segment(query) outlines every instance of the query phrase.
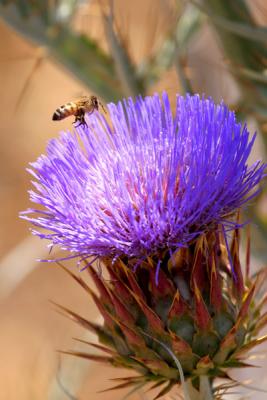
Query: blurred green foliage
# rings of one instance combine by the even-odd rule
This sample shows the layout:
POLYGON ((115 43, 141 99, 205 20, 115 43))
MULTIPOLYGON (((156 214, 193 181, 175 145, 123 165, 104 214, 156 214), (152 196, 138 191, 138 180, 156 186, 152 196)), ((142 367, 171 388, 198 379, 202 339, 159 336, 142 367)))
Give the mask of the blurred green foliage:
MULTIPOLYGON (((230 69, 238 84, 241 92, 241 102, 238 108, 247 115, 251 114, 255 117, 264 131, 266 130, 265 126, 267 115, 267 77, 266 73, 267 63, 267 27, 257 27, 251 11, 244 0, 237 0, 228 2, 220 0, 204 0, 201 10, 208 16, 210 21, 213 25, 221 41, 230 69)), ((264 136, 266 146, 267 148, 267 131, 264 136)), ((199 4, 194 2, 197 6, 199 4)))
POLYGON ((184 91, 192 91, 192 84, 186 72, 186 53, 191 39, 207 20, 212 24, 217 33, 223 47, 229 68, 240 88, 242 95, 242 101, 237 107, 247 114, 253 114, 264 130, 266 130, 267 85, 266 64, 267 50, 266 46, 267 38, 267 27, 257 26, 250 8, 244 0, 227 1, 221 0, 176 0, 177 24, 171 24, 170 29, 155 54, 151 54, 138 65, 134 64, 131 57, 131 52, 115 26, 112 5, 112 1, 98 2, 102 5, 102 19, 110 52, 108 54, 102 50, 98 43, 91 38, 75 31, 72 23, 80 6, 87 2, 80 0, 0 0, 0 9, 2 17, 18 31, 40 45, 45 46, 49 53, 71 71, 93 91, 107 101, 116 100, 124 96, 141 94, 145 94, 161 77, 171 66, 175 67, 184 91))
MULTIPOLYGON (((238 85, 241 94, 239 104, 235 104, 235 108, 239 113, 239 117, 245 120, 252 116, 257 122, 261 136, 263 140, 266 156, 267 150, 267 46, 267 27, 257 26, 252 9, 249 8, 248 4, 256 6, 252 1, 249 3, 243 0, 228 1, 220 0, 205 0, 201 3, 195 0, 190 0, 201 12, 205 14, 216 31, 219 38, 227 61, 228 67, 238 85)), ((252 227, 254 240, 254 251, 266 261, 267 220, 266 215, 262 215, 258 205, 261 200, 267 194, 265 189, 258 198, 258 204, 255 203, 246 211, 247 215, 254 223, 252 227)))
POLYGON ((22 0, 0 0, 0 12, 5 21, 21 34, 29 38, 35 43, 45 47, 51 56, 58 60, 93 91, 107 101, 114 101, 124 96, 146 94, 150 87, 158 81, 166 70, 174 64, 185 91, 191 91, 190 83, 184 71, 185 53, 191 38, 200 27, 202 17, 199 11, 186 8, 182 3, 177 4, 177 17, 183 6, 184 12, 167 35, 162 45, 158 50, 157 54, 151 54, 148 58, 141 61, 139 65, 134 65, 130 52, 115 26, 111 2, 109 7, 103 7, 102 14, 103 23, 110 52, 106 54, 92 38, 76 32, 73 28, 72 22, 82 1, 66 0, 43 1, 39 0, 26 1, 22 0))

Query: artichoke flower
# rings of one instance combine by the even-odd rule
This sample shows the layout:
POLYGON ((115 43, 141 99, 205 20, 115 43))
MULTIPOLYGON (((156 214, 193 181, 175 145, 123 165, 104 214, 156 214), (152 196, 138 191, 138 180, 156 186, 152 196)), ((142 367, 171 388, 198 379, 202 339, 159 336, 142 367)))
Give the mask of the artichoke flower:
POLYGON ((101 344, 93 345, 105 353, 97 356, 87 351, 69 353, 82 357, 133 370, 137 373, 123 379, 116 388, 124 388, 128 386, 158 388, 157 398, 167 394, 174 386, 182 384, 185 398, 190 400, 221 398, 220 389, 214 385, 217 377, 229 379, 228 369, 246 367, 245 355, 247 351, 267 338, 256 338, 267 320, 262 311, 261 287, 266 274, 265 269, 249 277, 249 240, 245 268, 241 266, 239 250, 242 225, 237 217, 240 211, 258 192, 267 165, 259 161, 249 167, 248 160, 255 139, 223 102, 216 105, 212 99, 197 95, 177 96, 176 110, 173 116, 167 93, 161 94, 108 105, 110 123, 98 112, 86 116, 86 125, 78 126, 73 133, 67 132, 49 142, 47 153, 31 164, 35 190, 30 192, 31 200, 43 208, 26 210, 22 216, 34 225, 33 233, 70 252, 68 258, 76 257, 93 279, 96 291, 86 285, 82 277, 63 267, 92 297, 103 317, 103 324, 98 325, 70 310, 61 307, 71 318, 96 334, 101 344), (97 260, 108 272, 110 279, 106 280, 93 265, 97 260))

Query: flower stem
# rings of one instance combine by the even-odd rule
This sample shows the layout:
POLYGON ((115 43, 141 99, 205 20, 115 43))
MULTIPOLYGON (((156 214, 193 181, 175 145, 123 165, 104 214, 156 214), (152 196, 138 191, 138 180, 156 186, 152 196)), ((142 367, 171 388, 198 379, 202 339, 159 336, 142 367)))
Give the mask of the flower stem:
POLYGON ((200 376, 200 392, 202 396, 203 400, 213 400, 213 395, 211 385, 209 378, 205 375, 201 375, 203 376, 200 376))
POLYGON ((192 384, 192 380, 187 380, 186 383, 187 389, 190 399, 191 400, 212 400, 214 399, 211 387, 211 384, 208 377, 204 375, 200 377, 200 386, 198 391, 192 384))

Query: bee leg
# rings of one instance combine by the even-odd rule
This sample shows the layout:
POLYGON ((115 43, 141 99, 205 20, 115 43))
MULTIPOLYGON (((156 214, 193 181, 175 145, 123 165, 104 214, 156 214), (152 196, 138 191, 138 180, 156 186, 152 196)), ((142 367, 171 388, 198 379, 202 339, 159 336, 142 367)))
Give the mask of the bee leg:
POLYGON ((77 124, 75 123, 80 121, 79 116, 75 116, 75 120, 71 123, 74 124, 72 125, 77 124))
POLYGON ((107 112, 105 108, 101 102, 99 102, 100 105, 104 112, 104 113, 108 113, 107 112))
POLYGON ((75 116, 75 121, 72 123, 75 124, 77 122, 79 122, 79 124, 75 126, 77 127, 81 126, 79 125, 87 126, 87 124, 85 120, 84 111, 83 113, 79 113, 81 114, 75 116))
POLYGON ((85 115, 83 111, 83 114, 80 115, 80 124, 78 125, 83 125, 87 126, 87 124, 85 120, 85 115))

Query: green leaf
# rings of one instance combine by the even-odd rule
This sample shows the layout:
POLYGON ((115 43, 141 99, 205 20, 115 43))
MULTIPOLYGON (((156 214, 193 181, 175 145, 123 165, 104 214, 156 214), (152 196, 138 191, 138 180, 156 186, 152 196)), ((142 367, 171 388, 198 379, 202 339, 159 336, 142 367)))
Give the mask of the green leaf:
POLYGON ((104 25, 106 33, 106 37, 109 44, 112 55, 115 63, 115 67, 123 87, 124 91, 127 96, 136 96, 141 93, 143 93, 143 85, 141 81, 137 76, 134 66, 126 49, 119 37, 117 32, 115 32, 112 11, 108 14, 103 16, 104 25))

